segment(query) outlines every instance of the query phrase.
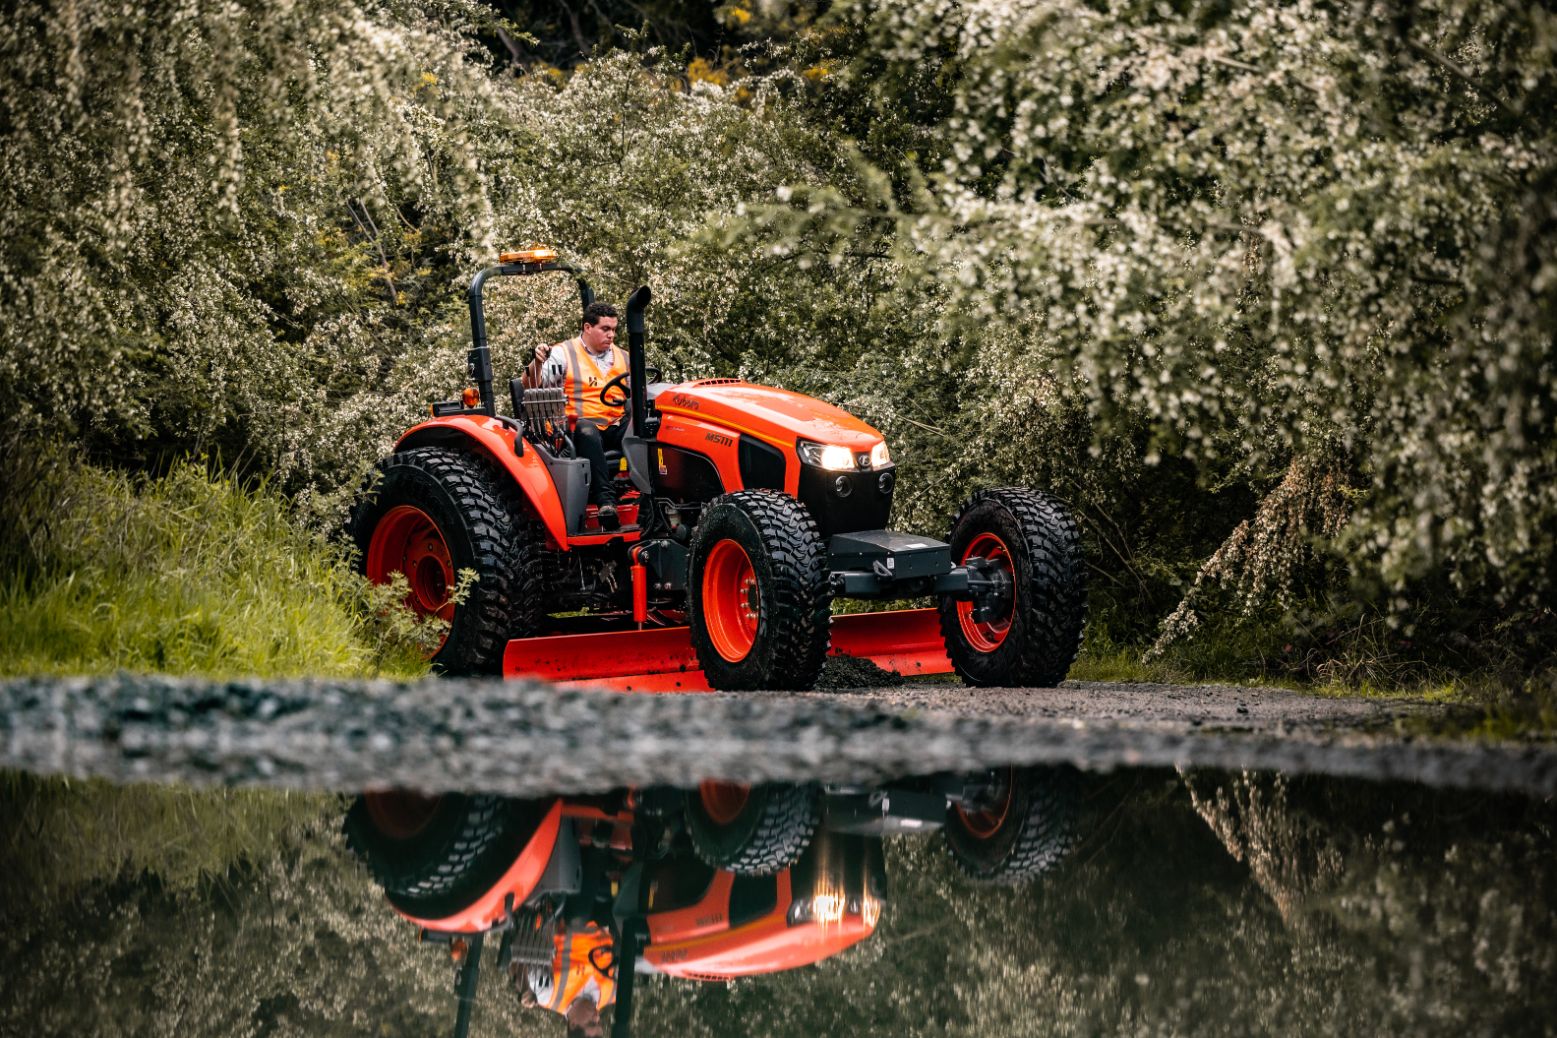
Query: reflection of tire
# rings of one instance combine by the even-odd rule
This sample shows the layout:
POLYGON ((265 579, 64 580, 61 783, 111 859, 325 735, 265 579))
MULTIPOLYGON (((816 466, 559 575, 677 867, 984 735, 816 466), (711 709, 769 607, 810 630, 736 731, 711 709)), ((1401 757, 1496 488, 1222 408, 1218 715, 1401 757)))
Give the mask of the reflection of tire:
POLYGON ((810 843, 819 825, 819 797, 815 785, 771 784, 749 787, 730 783, 704 782, 688 800, 686 814, 687 828, 697 857, 708 865, 746 876, 772 875, 795 863, 810 843))
POLYGON ((440 918, 462 910, 499 880, 536 830, 550 801, 518 801, 497 796, 451 794, 429 797, 402 791, 361 794, 353 803, 343 824, 347 843, 398 908, 423 918, 440 918))
POLYGON ((962 680, 977 686, 1051 687, 1063 680, 1079 649, 1085 616, 1085 577, 1078 530, 1064 505, 1043 493, 1019 487, 978 491, 963 508, 954 523, 951 539, 952 556, 960 565, 976 555, 989 561, 996 576, 1009 584, 1010 592, 996 610, 981 614, 971 601, 942 597, 939 607, 942 631, 950 659, 962 680))
POLYGON ((437 615, 451 625, 431 661, 439 670, 451 674, 500 673, 506 641, 532 632, 538 621, 539 600, 526 525, 516 489, 482 457, 466 452, 428 446, 396 453, 379 463, 379 478, 360 503, 351 522, 363 573, 377 584, 399 572, 408 582, 407 605, 422 616, 437 615), (463 570, 475 571, 477 579, 463 603, 449 601, 463 570))
POLYGON ((711 687, 724 690, 812 689, 819 676, 828 651, 830 590, 827 580, 825 545, 809 512, 795 499, 773 490, 747 490, 720 497, 705 508, 692 540, 689 567, 690 630, 697 658, 711 687))
POLYGON ((1045 874, 1064 859, 1076 842, 1079 793, 1076 773, 1070 768, 1002 768, 989 773, 986 794, 978 803, 951 807, 944 830, 950 854, 965 873, 976 880, 994 883, 1016 883, 1045 874))

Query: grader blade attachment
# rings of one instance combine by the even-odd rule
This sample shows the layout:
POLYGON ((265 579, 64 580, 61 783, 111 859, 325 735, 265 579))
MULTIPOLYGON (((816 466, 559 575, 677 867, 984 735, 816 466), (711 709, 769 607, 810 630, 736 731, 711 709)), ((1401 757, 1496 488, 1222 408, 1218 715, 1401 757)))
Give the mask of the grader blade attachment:
MULTIPOLYGON (((594 688, 628 692, 702 692, 711 691, 692 648, 689 628, 685 626, 549 636, 511 640, 505 649, 503 675, 536 679, 567 688, 594 688)), ((952 672, 952 665, 946 654, 936 610, 929 608, 833 616, 831 624, 831 655, 866 659, 908 678, 952 672)))

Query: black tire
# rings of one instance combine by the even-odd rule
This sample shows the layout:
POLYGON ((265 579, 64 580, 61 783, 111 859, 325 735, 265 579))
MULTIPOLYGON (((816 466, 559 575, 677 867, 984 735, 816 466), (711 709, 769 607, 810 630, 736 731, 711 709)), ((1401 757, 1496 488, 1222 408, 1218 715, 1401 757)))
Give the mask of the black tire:
POLYGON ((552 801, 522 801, 498 796, 451 794, 427 798, 399 791, 357 796, 343 823, 347 845, 364 863, 396 908, 423 918, 441 918, 463 910, 501 878, 533 835, 552 801))
POLYGON ((379 462, 376 476, 353 515, 352 532, 358 552, 358 569, 373 580, 385 580, 393 572, 402 572, 413 585, 413 608, 425 613, 434 610, 426 603, 436 598, 436 585, 468 568, 478 575, 464 602, 454 606, 446 639, 431 660, 442 674, 500 674, 506 641, 535 632, 540 618, 539 570, 534 561, 533 534, 524 514, 517 488, 482 455, 438 447, 424 447, 399 452, 379 462), (394 547, 407 508, 419 510, 441 536, 448 565, 429 579, 412 559, 412 549, 394 547), (375 553, 375 536, 381 538, 375 553))
POLYGON ((794 864, 810 844, 819 826, 820 799, 816 785, 777 783, 746 788, 724 783, 706 783, 687 798, 686 825, 695 853, 703 863, 744 876, 770 876, 794 864), (744 790, 744 800, 737 805, 730 803, 728 791, 744 790), (710 787, 718 787, 718 791, 711 794, 710 787))
POLYGON ((810 690, 817 684, 829 647, 831 590, 827 579, 826 546, 810 513, 796 500, 775 490, 745 490, 717 498, 704 509, 691 543, 688 587, 691 636, 696 655, 711 688, 723 690, 810 690), (729 594, 720 593, 720 574, 727 571, 732 544, 743 554, 750 575, 749 596, 734 605, 729 594), (746 628, 731 634, 732 624, 746 628))
POLYGON ((990 795, 986 803, 977 807, 951 806, 944 831, 948 849, 962 871, 976 881, 997 884, 1015 884, 1036 878, 1056 868, 1068 855, 1076 843, 1079 806, 1079 784, 1076 773, 1070 768, 1002 768, 988 773, 990 795))
POLYGON ((1053 687, 1063 681, 1080 648, 1086 613, 1085 573, 1079 532, 1065 505, 1047 494, 1021 487, 981 490, 963 507, 952 528, 951 543, 953 559, 960 563, 978 545, 1000 545, 1014 591, 1008 611, 1001 620, 984 626, 967 614, 971 604, 944 595, 939 604, 941 626, 948 654, 958 675, 969 685, 991 687, 1053 687))

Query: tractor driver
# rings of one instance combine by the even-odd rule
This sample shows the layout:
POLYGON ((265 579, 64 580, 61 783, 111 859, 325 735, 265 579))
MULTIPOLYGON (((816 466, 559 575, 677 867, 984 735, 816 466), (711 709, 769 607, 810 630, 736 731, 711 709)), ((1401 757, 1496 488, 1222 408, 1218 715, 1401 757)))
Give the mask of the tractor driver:
POLYGON ((579 336, 559 343, 537 345, 525 381, 539 388, 564 388, 566 410, 576 452, 590 462, 590 502, 597 505, 600 524, 609 529, 617 526, 616 501, 613 477, 606 464, 605 451, 620 449, 625 428, 624 407, 602 404, 599 391, 611 380, 629 372, 627 353, 614 345, 618 322, 618 312, 608 304, 596 302, 585 308, 579 336))
POLYGON ((547 1009, 564 1017, 567 1038, 604 1038, 601 1011, 615 1003, 614 961, 611 934, 594 922, 577 929, 561 924, 555 936, 555 952, 551 965, 522 965, 516 962, 509 964, 509 975, 524 1007, 547 1009))

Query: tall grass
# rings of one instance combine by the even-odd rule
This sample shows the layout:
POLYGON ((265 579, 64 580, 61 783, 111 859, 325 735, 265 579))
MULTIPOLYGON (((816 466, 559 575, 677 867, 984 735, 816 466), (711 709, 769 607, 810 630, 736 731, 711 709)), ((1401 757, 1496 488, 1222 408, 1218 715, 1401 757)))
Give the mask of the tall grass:
POLYGON ((336 795, 255 790, 196 790, 181 786, 139 785, 120 787, 99 780, 79 781, 0 772, 0 852, 6 863, 0 882, 7 907, 36 907, 91 885, 149 875, 168 891, 192 890, 245 861, 255 861, 297 841, 309 830, 338 824, 341 800, 336 795))
POLYGON ((343 550, 295 522, 281 497, 186 462, 160 478, 134 477, 75 463, 57 468, 47 513, 31 530, 31 566, 12 574, 0 590, 0 674, 100 673, 121 670, 221 677, 420 675, 427 668, 401 640, 381 637, 373 595, 351 570, 343 550))

